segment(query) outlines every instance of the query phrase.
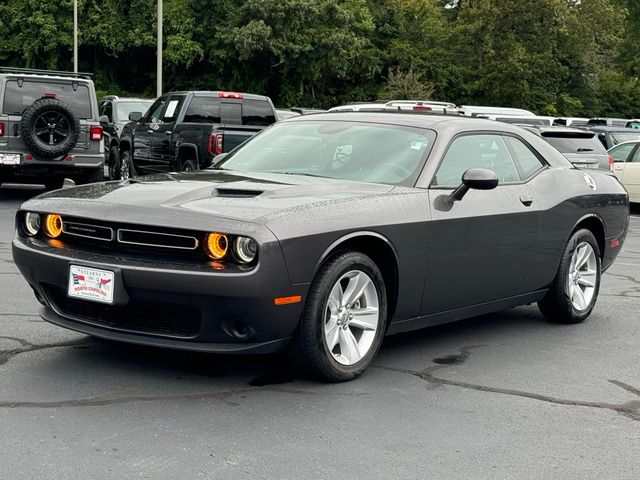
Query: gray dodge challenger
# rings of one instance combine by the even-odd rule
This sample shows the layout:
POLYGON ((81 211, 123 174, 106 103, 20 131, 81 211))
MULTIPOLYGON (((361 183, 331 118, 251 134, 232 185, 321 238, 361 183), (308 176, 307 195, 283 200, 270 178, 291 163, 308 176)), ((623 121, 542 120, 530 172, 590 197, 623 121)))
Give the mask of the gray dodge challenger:
POLYGON ((519 127, 481 119, 393 113, 357 112, 300 116, 276 124, 221 159, 210 169, 187 173, 172 173, 58 190, 29 200, 17 211, 13 258, 42 306, 40 313, 46 321, 93 336, 139 344, 218 353, 266 353, 287 348, 303 371, 330 382, 356 378, 371 364, 385 336, 536 302, 548 321, 578 324, 590 315, 596 302, 602 275, 618 255, 628 228, 629 201, 627 192, 614 176, 599 171, 578 169, 540 137, 519 127))

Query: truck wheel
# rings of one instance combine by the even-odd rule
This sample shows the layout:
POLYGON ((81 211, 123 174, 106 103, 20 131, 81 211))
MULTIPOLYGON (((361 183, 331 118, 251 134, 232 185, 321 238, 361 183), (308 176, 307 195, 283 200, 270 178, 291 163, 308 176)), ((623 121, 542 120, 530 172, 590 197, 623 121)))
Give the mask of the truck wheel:
POLYGON ((196 166, 194 161, 192 160, 186 160, 182 162, 181 161, 181 166, 180 171, 187 172, 194 171, 196 170, 196 166))
POLYGON ((126 180, 135 176, 132 163, 130 151, 125 149, 120 155, 120 159, 119 179, 126 180))
POLYGON ((120 180, 120 157, 119 150, 117 146, 112 146, 109 152, 108 168, 109 176, 109 180, 120 180))
POLYGON ((42 98, 37 100, 23 112, 21 124, 21 137, 31 153, 43 158, 54 158, 63 156, 70 152, 76 145, 80 131, 80 123, 78 117, 68 105, 54 98, 42 98))

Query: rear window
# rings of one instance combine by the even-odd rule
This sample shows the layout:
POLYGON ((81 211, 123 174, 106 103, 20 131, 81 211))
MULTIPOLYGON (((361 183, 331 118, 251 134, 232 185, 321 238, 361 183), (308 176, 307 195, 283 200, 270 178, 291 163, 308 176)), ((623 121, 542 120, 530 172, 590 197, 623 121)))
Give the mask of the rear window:
POLYGON ((564 134, 565 135, 544 133, 543 138, 563 154, 587 153, 606 154, 606 151, 604 147, 595 135, 587 133, 583 135, 579 134, 574 135, 564 134))
POLYGON ((613 146, 623 142, 639 140, 640 138, 640 132, 636 133, 628 132, 630 133, 622 132, 615 132, 610 134, 613 146))
POLYGON ((247 99, 240 102, 231 102, 222 100, 216 97, 194 97, 189 105, 185 113, 184 122, 189 123, 215 123, 232 124, 255 125, 270 125, 276 121, 274 112, 270 105, 267 101, 259 100, 247 99))
POLYGON ((21 115, 24 110, 47 93, 55 94, 56 98, 71 107, 78 117, 83 119, 92 118, 91 103, 89 89, 86 84, 75 82, 75 90, 72 82, 59 82, 53 83, 40 81, 36 82, 25 80, 20 88, 17 80, 9 80, 6 84, 3 108, 3 114, 21 115))

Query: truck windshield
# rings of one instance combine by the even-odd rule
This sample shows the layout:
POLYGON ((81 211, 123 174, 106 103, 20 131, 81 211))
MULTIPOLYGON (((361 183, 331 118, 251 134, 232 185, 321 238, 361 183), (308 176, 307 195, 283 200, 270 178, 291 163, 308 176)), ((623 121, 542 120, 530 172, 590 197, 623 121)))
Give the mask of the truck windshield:
POLYGON ((254 138, 232 153, 213 168, 246 171, 308 175, 340 179, 379 183, 413 185, 426 159, 427 153, 436 137, 432 130, 392 125, 331 120, 331 122, 313 121, 287 122, 275 125, 254 138))
POLYGON ((24 80, 21 87, 16 79, 7 81, 4 96, 3 113, 11 115, 21 115, 27 107, 47 94, 55 95, 55 98, 66 104, 82 119, 92 118, 91 104, 88 85, 77 82, 66 82, 60 81, 56 82, 34 81, 24 80))

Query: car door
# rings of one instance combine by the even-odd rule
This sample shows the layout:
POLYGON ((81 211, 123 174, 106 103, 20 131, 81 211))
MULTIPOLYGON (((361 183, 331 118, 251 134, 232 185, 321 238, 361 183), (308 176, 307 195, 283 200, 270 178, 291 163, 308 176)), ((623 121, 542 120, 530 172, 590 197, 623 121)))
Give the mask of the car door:
POLYGON ((614 173, 619 180, 623 183, 623 177, 627 162, 634 152, 636 148, 637 144, 631 143, 624 143, 619 145, 618 145, 609 150, 608 154, 613 158, 614 162, 614 173))
POLYGON ((158 130, 162 122, 162 117, 167 104, 168 96, 165 95, 157 99, 150 108, 145 116, 134 128, 133 157, 134 169, 140 174, 144 174, 153 173, 152 166, 150 159, 150 152, 152 141, 155 135, 156 130, 158 130))
POLYGON ((640 203, 640 148, 636 145, 635 151, 629 158, 625 164, 621 180, 629 194, 630 202, 636 203, 640 203))
POLYGON ((149 161, 148 168, 150 172, 167 172, 175 168, 173 164, 174 157, 172 137, 176 124, 177 118, 181 110, 185 99, 185 95, 170 95, 167 100, 167 104, 158 123, 154 127, 154 132, 151 138, 149 161))
POLYGON ((546 165, 521 138, 504 134, 476 132, 459 135, 451 141, 434 176, 429 190, 432 218, 429 227, 427 251, 428 263, 422 309, 422 314, 432 314, 515 296, 528 292, 527 276, 538 236, 540 210, 532 191, 525 181, 546 165), (470 168, 482 168, 495 171, 500 181, 494 190, 469 190, 460 201, 450 202, 446 199, 460 183, 463 173, 470 168))

